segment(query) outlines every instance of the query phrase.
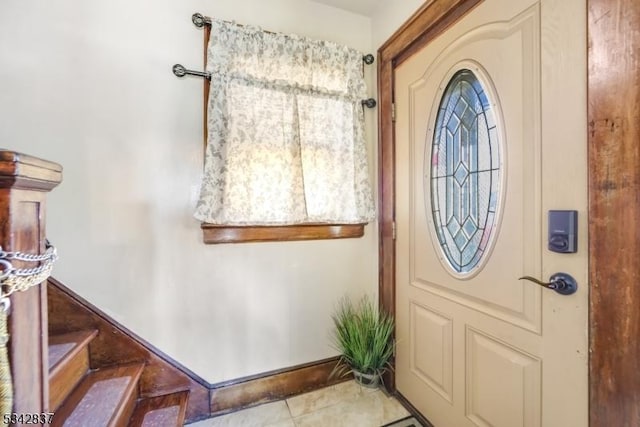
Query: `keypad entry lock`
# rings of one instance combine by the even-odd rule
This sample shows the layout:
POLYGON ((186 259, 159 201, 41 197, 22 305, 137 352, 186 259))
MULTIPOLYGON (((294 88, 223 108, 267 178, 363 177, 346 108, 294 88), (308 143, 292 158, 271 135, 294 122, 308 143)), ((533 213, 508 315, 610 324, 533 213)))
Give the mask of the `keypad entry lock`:
POLYGON ((550 210, 548 213, 548 250, 558 253, 573 253, 577 252, 578 245, 577 234, 577 228, 578 212, 574 210, 550 210))

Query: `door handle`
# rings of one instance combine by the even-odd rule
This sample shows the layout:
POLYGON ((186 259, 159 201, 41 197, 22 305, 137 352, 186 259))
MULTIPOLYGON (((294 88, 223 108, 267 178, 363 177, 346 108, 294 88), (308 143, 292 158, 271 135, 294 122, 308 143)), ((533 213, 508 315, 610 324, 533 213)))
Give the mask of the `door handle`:
POLYGON ((558 293, 564 295, 569 295, 575 293, 578 287, 576 280, 569 274, 560 272, 554 274, 549 278, 549 282, 544 282, 530 276, 524 276, 519 278, 519 280, 527 280, 537 284, 543 287, 554 290, 558 293))

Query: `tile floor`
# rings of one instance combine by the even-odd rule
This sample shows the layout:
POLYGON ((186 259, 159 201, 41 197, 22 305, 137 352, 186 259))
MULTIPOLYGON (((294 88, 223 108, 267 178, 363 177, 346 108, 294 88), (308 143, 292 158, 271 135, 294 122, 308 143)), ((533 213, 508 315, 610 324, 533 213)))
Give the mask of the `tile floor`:
POLYGON ((360 386, 353 381, 346 382, 284 400, 265 404, 230 414, 220 416, 188 425, 190 427, 311 427, 380 427, 393 421, 407 417, 409 413, 395 398, 387 396, 380 390, 371 390, 360 386))

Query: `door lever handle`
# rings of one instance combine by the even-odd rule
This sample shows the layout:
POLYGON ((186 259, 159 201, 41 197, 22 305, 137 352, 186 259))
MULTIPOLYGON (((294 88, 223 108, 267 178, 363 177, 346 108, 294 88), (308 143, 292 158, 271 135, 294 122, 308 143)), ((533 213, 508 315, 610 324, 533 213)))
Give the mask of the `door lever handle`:
POLYGON ((537 284, 543 287, 554 290, 560 294, 564 295, 568 295, 572 294, 576 292, 578 286, 576 281, 571 275, 564 273, 555 273, 550 277, 549 282, 544 282, 531 276, 524 276, 519 278, 519 280, 527 280, 537 284))

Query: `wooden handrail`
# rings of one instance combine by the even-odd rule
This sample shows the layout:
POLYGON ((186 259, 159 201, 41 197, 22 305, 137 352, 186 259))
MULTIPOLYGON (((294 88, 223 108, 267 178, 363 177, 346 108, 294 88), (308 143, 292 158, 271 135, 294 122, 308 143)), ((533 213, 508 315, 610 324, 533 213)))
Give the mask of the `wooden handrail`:
MULTIPOLYGON (((0 246, 7 251, 19 251, 29 253, 44 253, 45 229, 45 195, 62 181, 62 167, 55 163, 8 150, 0 150, 0 246)), ((48 412, 47 301, 46 286, 38 285, 24 292, 17 292, 11 296, 11 310, 8 321, 10 338, 8 346, 13 380, 14 404, 14 413, 35 413, 48 412)))

